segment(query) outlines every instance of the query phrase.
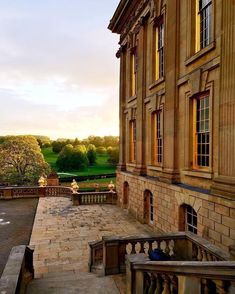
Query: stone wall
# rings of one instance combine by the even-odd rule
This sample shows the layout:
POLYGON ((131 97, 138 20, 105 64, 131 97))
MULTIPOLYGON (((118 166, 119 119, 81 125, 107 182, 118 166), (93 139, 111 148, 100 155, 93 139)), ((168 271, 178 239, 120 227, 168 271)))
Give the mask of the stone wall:
POLYGON ((229 246, 235 244, 235 202, 225 198, 202 193, 197 191, 190 190, 184 187, 176 185, 163 183, 157 180, 144 177, 136 176, 132 174, 124 172, 117 172, 117 184, 118 202, 120 206, 123 206, 123 192, 124 182, 129 183, 129 200, 127 206, 129 212, 142 222, 144 222, 144 193, 146 189, 152 192, 154 201, 154 221, 152 225, 153 230, 167 232, 174 232, 179 231, 183 216, 180 213, 180 208, 182 204, 187 204, 193 207, 197 214, 198 218, 198 235, 207 239, 212 243, 227 251, 229 250, 229 246))

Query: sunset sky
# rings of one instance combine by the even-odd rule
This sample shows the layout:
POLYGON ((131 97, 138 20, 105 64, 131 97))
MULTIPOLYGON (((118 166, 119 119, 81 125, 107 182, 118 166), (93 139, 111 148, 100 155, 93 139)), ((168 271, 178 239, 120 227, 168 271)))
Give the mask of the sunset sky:
POLYGON ((72 138, 76 137, 84 138, 90 135, 118 135, 118 92, 119 62, 115 56, 118 46, 118 36, 111 33, 107 28, 109 22, 120 0, 39 0, 1 0, 0 5, 0 118, 0 135, 15 134, 24 134, 47 135, 54 139, 61 137, 72 138))

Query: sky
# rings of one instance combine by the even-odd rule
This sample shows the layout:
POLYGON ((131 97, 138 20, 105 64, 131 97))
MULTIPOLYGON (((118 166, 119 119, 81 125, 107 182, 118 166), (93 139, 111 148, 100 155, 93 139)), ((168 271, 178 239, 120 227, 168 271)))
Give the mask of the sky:
POLYGON ((91 135, 118 135, 118 99, 119 61, 115 56, 118 46, 118 35, 113 34, 106 28, 120 0, 0 0, 0 135, 23 134, 46 135, 53 139, 60 138, 85 138, 91 135))

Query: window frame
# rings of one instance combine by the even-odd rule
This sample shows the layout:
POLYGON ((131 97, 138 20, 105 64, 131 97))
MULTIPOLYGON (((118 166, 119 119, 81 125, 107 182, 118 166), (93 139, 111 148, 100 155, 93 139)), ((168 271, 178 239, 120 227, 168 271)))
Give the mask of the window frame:
POLYGON ((130 151, 129 149, 130 154, 129 159, 130 159, 130 163, 136 163, 137 154, 136 134, 136 118, 135 118, 131 120, 130 119, 129 128, 129 132, 130 136, 129 140, 130 144, 130 151))
POLYGON ((165 29, 164 14, 162 14, 154 21, 153 30, 154 34, 153 35, 153 44, 154 42, 153 50, 154 60, 153 77, 153 81, 157 81, 164 78, 165 76, 165 29), (163 60, 162 61, 162 62, 159 61, 163 60))
POLYGON ((197 223, 198 225, 198 219, 196 211, 194 210, 192 206, 188 205, 185 205, 185 231, 187 231, 192 233, 197 234, 198 230, 197 223), (191 217, 191 222, 187 221, 189 220, 189 217, 191 217), (195 218, 196 220, 196 225, 195 222, 195 218))
POLYGON ((152 224, 154 223, 154 200, 153 193, 149 191, 149 223, 152 224))
MULTIPOLYGON (((193 97, 193 169, 205 171, 209 171, 211 168, 211 146, 212 142, 211 137, 211 114, 210 97, 210 93, 211 92, 207 91, 206 92, 198 94, 193 97), (198 120, 198 102, 206 98, 208 99, 208 107, 204 108, 200 108, 199 110, 204 110, 204 120, 198 120), (199 157, 198 156, 199 144, 201 144, 200 146, 200 150, 203 150, 203 145, 210 145, 208 147, 204 146, 204 152, 201 151, 200 155, 201 157, 201 163, 203 156, 205 161, 207 156, 208 158, 208 164, 206 165, 199 165, 198 162, 199 157), (208 130, 203 132, 202 131, 198 131, 198 127, 202 122, 205 126, 206 120, 208 123, 208 130), (203 137, 203 133, 206 138, 207 134, 209 138, 208 144, 207 142, 198 142, 199 135, 202 135, 201 138, 203 137), (208 108, 208 119, 205 119, 206 111, 208 108), (206 152, 206 147, 207 147, 207 151, 206 152)), ((200 112, 200 116, 201 118, 201 114, 200 112)))
POLYGON ((137 94, 137 71, 138 67, 137 54, 137 48, 135 47, 131 49, 130 54, 130 97, 135 97, 137 94))
POLYGON ((198 15, 197 26, 197 34, 199 34, 200 35, 196 37, 198 37, 200 41, 199 40, 200 47, 198 44, 198 51, 203 49, 210 45, 212 42, 212 36, 213 38, 212 29, 213 13, 212 0, 207 0, 207 2, 204 6, 200 7, 200 6, 204 0, 197 0, 197 11, 198 15), (206 33, 204 32, 208 32, 208 36, 206 39, 203 33, 206 33), (210 20, 208 22, 208 26, 206 26, 207 22, 206 20, 210 20))
POLYGON ((163 111, 163 107, 160 108, 152 113, 152 164, 156 166, 162 166, 163 164, 163 154, 164 148, 163 150, 164 142, 164 130, 163 111), (159 143, 159 142, 161 142, 160 146, 159 143))

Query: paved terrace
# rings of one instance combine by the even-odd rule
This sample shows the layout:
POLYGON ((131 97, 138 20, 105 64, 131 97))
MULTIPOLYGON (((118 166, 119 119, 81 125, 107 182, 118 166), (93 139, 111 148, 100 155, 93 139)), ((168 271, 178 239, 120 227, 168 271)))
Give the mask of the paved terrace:
MULTIPOLYGON (((86 274, 88 271, 89 249, 88 242, 95 240, 100 240, 102 236, 113 235, 119 235, 124 236, 145 233, 149 233, 149 228, 145 225, 139 223, 125 211, 114 205, 99 205, 77 206, 72 206, 72 202, 67 198, 40 198, 35 219, 30 245, 35 249, 34 256, 35 278, 45 278, 52 277, 56 279, 57 287, 59 280, 63 280, 62 276, 71 273, 80 276, 80 282, 87 286, 96 283, 96 291, 90 292, 85 288, 83 290, 74 286, 74 292, 70 289, 65 290, 61 288, 59 292, 58 289, 49 293, 77 293, 92 293, 102 293, 102 288, 106 287, 111 289, 107 293, 120 293, 113 290, 111 291, 113 280, 108 277, 102 278, 101 292, 98 291, 98 283, 88 275, 95 275, 93 274, 86 274), (81 278, 84 274, 84 281, 81 278)), ((42 293, 33 290, 33 286, 29 293, 42 293)), ((42 290, 42 281, 40 286, 42 290)))

